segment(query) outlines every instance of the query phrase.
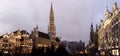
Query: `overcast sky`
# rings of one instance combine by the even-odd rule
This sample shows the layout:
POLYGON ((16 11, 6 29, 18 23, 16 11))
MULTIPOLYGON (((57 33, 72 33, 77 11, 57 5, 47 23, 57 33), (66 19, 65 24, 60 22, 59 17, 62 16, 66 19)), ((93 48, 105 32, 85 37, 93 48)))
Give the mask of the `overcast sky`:
POLYGON ((104 15, 106 10, 106 6, 108 5, 110 11, 112 11, 112 5, 113 5, 115 1, 117 2, 119 6, 118 6, 120 9, 120 1, 116 0, 4 0, 0 0, 0 35, 1 35, 7 32, 9 33, 13 31, 17 30, 18 27, 22 28, 20 29, 25 29, 29 32, 33 30, 33 28, 37 25, 39 26, 39 30, 43 32, 47 33, 48 26, 49 20, 49 14, 51 2, 52 1, 53 5, 55 19, 56 29, 57 36, 61 36, 62 40, 77 41, 81 40, 85 42, 86 43, 88 43, 89 39, 89 35, 90 25, 92 21, 94 25, 99 24, 100 19, 104 19, 104 15))

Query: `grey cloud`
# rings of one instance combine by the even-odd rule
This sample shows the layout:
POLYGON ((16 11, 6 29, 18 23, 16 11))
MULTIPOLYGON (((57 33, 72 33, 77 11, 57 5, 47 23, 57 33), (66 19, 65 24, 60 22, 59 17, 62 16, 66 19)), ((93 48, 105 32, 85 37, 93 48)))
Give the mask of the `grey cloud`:
MULTIPOLYGON (((54 9, 55 18, 56 28, 57 35, 62 37, 62 40, 66 40, 77 41, 82 40, 87 43, 89 39, 89 30, 91 22, 93 22, 95 24, 99 22, 99 18, 100 19, 104 17, 105 9, 105 8, 107 4, 111 6, 114 2, 113 1, 115 0, 110 1, 100 0, 52 0, 53 5, 54 9)), ((5 33, 6 32, 10 32, 16 30, 19 25, 22 29, 25 29, 30 32, 36 25, 37 23, 39 26, 39 30, 47 33, 47 31, 49 20, 49 13, 51 2, 51 0, 0 0, 0 31, 0 35, 5 33)), ((116 0, 118 1, 119 4, 120 2, 120 1, 116 0)))

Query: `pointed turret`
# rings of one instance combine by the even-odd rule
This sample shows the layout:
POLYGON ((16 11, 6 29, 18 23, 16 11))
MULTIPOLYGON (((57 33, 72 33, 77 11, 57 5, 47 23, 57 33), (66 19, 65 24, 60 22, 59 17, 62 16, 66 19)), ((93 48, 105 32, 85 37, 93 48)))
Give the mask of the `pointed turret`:
POLYGON ((17 36, 16 38, 21 39, 21 34, 20 27, 18 27, 17 36))
POLYGON ((20 28, 19 26, 18 28, 17 35, 21 35, 20 28))
POLYGON ((13 39, 14 38, 14 34, 15 33, 11 32, 10 35, 13 39))
POLYGON ((118 10, 117 3, 116 1, 113 5, 112 10, 113 8, 113 12, 116 10, 118 10))
POLYGON ((108 6, 106 6, 106 14, 109 14, 111 12, 108 10, 108 6))
POLYGON ((93 24, 91 22, 90 33, 90 41, 91 43, 94 42, 94 31, 93 24))
POLYGON ((108 6, 106 6, 106 9, 105 18, 108 19, 110 15, 110 11, 108 10, 108 6))
POLYGON ((90 27, 91 32, 94 32, 93 25, 91 22, 91 29, 90 27))
POLYGON ((101 22, 103 22, 102 18, 100 21, 101 22))
POLYGON ((98 31, 98 27, 96 23, 96 31, 98 31))
POLYGON ((107 5, 106 7, 106 11, 109 12, 108 7, 107 5))
POLYGON ((34 27, 35 36, 38 37, 38 25, 36 25, 35 29, 34 27))
POLYGON ((38 25, 36 25, 36 31, 38 31, 38 25))
POLYGON ((103 26, 103 20, 101 18, 100 23, 99 29, 100 28, 103 26))
POLYGON ((95 37, 98 38, 98 27, 96 23, 96 28, 95 37))

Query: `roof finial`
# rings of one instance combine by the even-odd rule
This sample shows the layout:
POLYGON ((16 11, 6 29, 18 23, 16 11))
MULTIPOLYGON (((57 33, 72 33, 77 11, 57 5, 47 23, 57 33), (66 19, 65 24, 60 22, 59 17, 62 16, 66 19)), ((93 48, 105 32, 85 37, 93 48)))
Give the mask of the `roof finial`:
POLYGON ((38 29, 38 25, 36 25, 36 29, 38 29))
POLYGON ((115 1, 114 5, 117 5, 117 2, 115 1))
POLYGON ((20 26, 18 26, 18 31, 20 31, 20 26))
POLYGON ((116 1, 113 5, 113 10, 117 10, 118 9, 117 4, 117 3, 116 1))
POLYGON ((102 18, 100 21, 103 22, 102 18))
POLYGON ((114 4, 115 6, 117 9, 117 4, 116 0, 114 4))
POLYGON ((91 27, 93 27, 93 23, 91 23, 91 27))
POLYGON ((106 7, 106 11, 108 12, 108 4, 106 7))

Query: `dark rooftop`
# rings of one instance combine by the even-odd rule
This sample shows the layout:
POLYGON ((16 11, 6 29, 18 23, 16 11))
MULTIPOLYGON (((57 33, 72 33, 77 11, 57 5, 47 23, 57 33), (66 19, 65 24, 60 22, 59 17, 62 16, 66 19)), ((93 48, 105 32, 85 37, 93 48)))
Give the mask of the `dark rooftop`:
POLYGON ((49 35, 45 33, 39 31, 38 35, 40 36, 38 37, 47 38, 45 39, 50 39, 49 35))

